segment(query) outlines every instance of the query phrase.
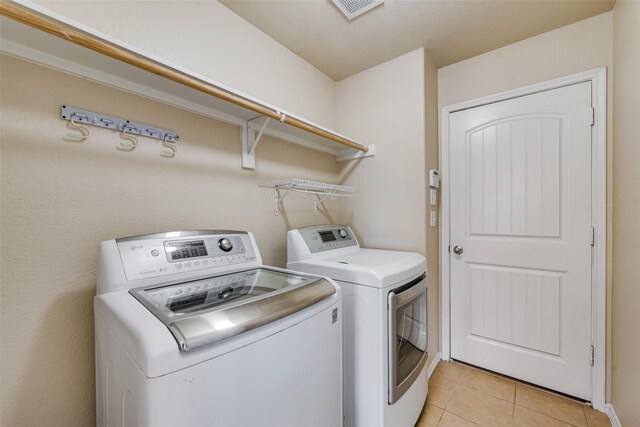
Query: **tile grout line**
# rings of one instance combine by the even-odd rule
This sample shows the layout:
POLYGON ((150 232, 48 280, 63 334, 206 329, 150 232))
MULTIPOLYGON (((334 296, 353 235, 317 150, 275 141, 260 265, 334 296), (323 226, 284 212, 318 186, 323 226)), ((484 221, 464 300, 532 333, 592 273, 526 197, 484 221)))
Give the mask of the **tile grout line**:
POLYGON ((587 415, 586 405, 582 405, 584 406, 582 407, 585 418, 587 425, 587 427, 591 427, 591 422, 590 424, 589 417, 587 415))
MULTIPOLYGON (((470 422, 475 425, 479 426, 481 425, 472 420, 460 414, 457 414, 447 410, 446 409, 452 397, 455 392, 455 389, 445 404, 443 410, 443 414, 441 414, 441 419, 445 411, 455 416, 463 419, 470 422)), ((472 389, 467 387, 463 384, 461 384, 456 381, 452 381, 457 385, 468 389, 474 391, 487 395, 487 396, 496 398, 505 402, 512 403, 507 401, 488 394, 483 392, 479 390, 472 389)), ((512 426, 513 424, 513 419, 512 420, 512 426)), ((515 403, 512 404, 515 406, 515 403)), ((439 426, 439 421, 438 424, 439 426)), ((513 414, 512 417, 513 418, 513 414)))
MULTIPOLYGON (((478 425, 475 422, 465 417, 446 410, 447 407, 451 399, 456 392, 457 391, 457 387, 456 387, 445 403, 441 417, 441 420, 444 415, 445 411, 453 415, 468 421, 474 424, 474 425, 478 425)), ((463 386, 464 388, 464 385, 460 384, 457 380, 455 381, 451 381, 453 382, 458 386, 463 386)), ((458 374, 457 378, 459 379, 461 372, 461 370, 458 374)), ((440 423, 439 421, 438 424, 440 423)))
POLYGON ((443 414, 441 415, 441 419, 445 412, 446 412, 454 416, 470 422, 474 425, 479 426, 481 425, 477 423, 472 420, 469 419, 464 417, 465 416, 459 415, 457 414, 449 411, 443 410, 443 414))
MULTIPOLYGON (((516 392, 514 392, 514 403, 517 392, 517 385, 530 388, 550 395, 567 401, 576 403, 582 406, 586 403, 581 400, 563 395, 555 392, 551 390, 539 387, 534 384, 526 383, 514 378, 506 376, 474 366, 461 364, 460 363, 452 362, 461 368, 459 378, 464 369, 469 369, 478 372, 513 383, 516 385, 516 392)), ((508 401, 499 397, 493 396, 503 400, 508 401)), ((457 380, 453 382, 459 383, 457 380)), ((460 385, 467 386, 462 384, 460 385)))
POLYGON ((587 427, 590 427, 590 424, 588 416, 587 416, 585 407, 583 405, 583 414, 584 414, 587 425, 587 427))
MULTIPOLYGON (((514 402, 509 401, 485 392, 481 390, 475 389, 459 382, 459 380, 462 375, 463 370, 468 367, 458 364, 453 364, 461 367, 455 380, 449 380, 459 386, 460 386, 500 400, 505 402, 512 403, 513 407, 512 424, 515 423, 515 411, 516 405, 536 413, 576 427, 590 427, 589 419, 586 414, 585 404, 551 392, 536 387, 532 385, 522 383, 514 379, 508 379, 497 375, 493 375, 495 377, 504 379, 515 384, 514 391, 514 402), (586 425, 581 426, 545 413, 539 412, 538 410, 521 405, 517 405, 516 401, 517 397, 517 385, 528 387, 541 392, 546 393, 558 399, 565 400, 569 402, 575 403, 581 406, 582 411, 586 425)), ((443 412, 448 412, 469 421, 473 422, 473 421, 446 410, 453 393, 444 405, 443 412)), ((480 369, 468 368, 489 375, 493 374, 480 369)))
MULTIPOLYGON (((516 405, 520 407, 536 413, 542 415, 564 423, 574 427, 590 427, 589 424, 588 420, 586 417, 586 413, 585 416, 585 420, 587 424, 585 425, 581 425, 575 424, 572 422, 558 418, 555 416, 537 411, 536 409, 531 408, 521 405, 516 405)), ((584 412, 584 407, 583 409, 583 414, 584 412)))
POLYGON ((497 378, 527 387, 570 401, 580 404, 585 404, 582 400, 568 396, 552 390, 540 387, 534 384, 521 381, 516 378, 507 376, 502 374, 479 367, 458 362, 450 362, 461 368, 461 372, 465 369, 483 373, 493 377, 497 378))
POLYGON ((482 393, 487 395, 488 396, 495 398, 508 403, 515 404, 515 400, 516 394, 515 389, 516 389, 515 385, 518 384, 514 381, 510 381, 514 383, 514 400, 510 401, 501 397, 490 394, 482 390, 477 389, 461 383, 458 381, 449 380, 459 386, 467 388, 467 389, 482 393))
POLYGON ((436 427, 439 425, 442 419, 442 417, 445 411, 443 408, 438 419, 436 423, 436 427))
MULTIPOLYGON (((589 422, 584 408, 584 404, 578 402, 568 398, 554 394, 538 388, 523 384, 525 386, 529 387, 536 390, 546 393, 559 399, 563 399, 570 402, 578 404, 581 406, 582 412, 585 418, 586 425, 580 426, 566 420, 558 418, 556 416, 541 412, 536 409, 532 408, 522 405, 516 405, 541 415, 543 415, 553 419, 567 424, 576 427, 589 427, 589 422)), ((518 382, 515 384, 522 384, 518 382)), ((516 388, 516 395, 517 393, 517 386, 516 388)))

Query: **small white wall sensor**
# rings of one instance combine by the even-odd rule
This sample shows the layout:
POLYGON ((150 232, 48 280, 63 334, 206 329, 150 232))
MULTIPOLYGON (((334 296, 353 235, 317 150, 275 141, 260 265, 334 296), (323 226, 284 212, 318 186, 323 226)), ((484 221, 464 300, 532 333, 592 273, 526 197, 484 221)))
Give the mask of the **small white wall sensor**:
POLYGON ((437 224, 437 212, 435 211, 431 211, 430 214, 430 227, 435 227, 437 224))
POLYGON ((440 186, 440 180, 438 171, 434 169, 430 169, 429 172, 429 186, 432 188, 439 188, 440 186))

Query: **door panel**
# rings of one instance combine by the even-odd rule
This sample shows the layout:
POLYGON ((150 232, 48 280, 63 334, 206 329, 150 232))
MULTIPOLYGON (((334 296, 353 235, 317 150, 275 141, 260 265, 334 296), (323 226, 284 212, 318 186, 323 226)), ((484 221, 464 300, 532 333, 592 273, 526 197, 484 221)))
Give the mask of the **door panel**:
POLYGON ((459 255, 451 253, 451 353, 454 358, 585 399, 590 399, 591 290, 591 84, 587 82, 457 112, 450 115, 450 244, 462 246, 465 251, 459 255))
POLYGON ((562 118, 531 116, 515 118, 472 131, 468 136, 470 205, 470 234, 559 237, 560 221, 560 142, 562 118))
POLYGON ((470 330, 472 335, 540 351, 559 356, 560 340, 557 327, 560 314, 561 274, 496 266, 468 264, 470 296, 469 303, 471 314, 470 330))

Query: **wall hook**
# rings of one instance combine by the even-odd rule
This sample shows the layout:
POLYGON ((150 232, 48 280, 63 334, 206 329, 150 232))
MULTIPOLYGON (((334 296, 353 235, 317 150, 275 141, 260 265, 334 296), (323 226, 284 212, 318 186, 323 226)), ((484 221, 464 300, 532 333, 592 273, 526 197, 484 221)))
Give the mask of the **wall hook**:
POLYGON ((123 141, 121 141, 120 145, 116 147, 117 150, 131 152, 136 148, 138 144, 138 140, 136 136, 131 132, 137 129, 133 126, 128 124, 124 125, 121 131, 121 138, 130 142, 127 144, 123 141))
POLYGON ((78 131, 80 133, 76 134, 68 133, 66 138, 63 138, 64 141, 79 143, 83 142, 90 136, 91 132, 89 128, 75 121, 79 117, 76 115, 72 115, 68 124, 67 127, 74 130, 78 131))
POLYGON ((169 148, 169 150, 163 150, 161 154, 159 154, 163 157, 171 158, 175 157, 177 152, 177 148, 176 141, 173 141, 170 139, 172 135, 166 134, 164 138, 162 143, 163 147, 169 148))

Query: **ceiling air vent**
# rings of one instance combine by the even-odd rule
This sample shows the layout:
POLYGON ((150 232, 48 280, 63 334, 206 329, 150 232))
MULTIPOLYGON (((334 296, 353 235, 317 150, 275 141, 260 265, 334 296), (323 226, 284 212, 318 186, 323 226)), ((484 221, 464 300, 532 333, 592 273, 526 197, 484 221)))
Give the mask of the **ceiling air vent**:
POLYGON ((347 19, 351 20, 383 3, 385 0, 332 0, 333 2, 347 18, 347 19))

